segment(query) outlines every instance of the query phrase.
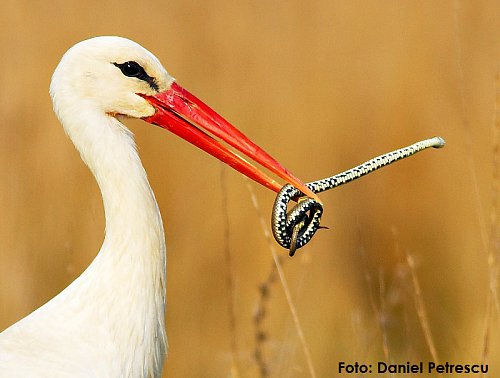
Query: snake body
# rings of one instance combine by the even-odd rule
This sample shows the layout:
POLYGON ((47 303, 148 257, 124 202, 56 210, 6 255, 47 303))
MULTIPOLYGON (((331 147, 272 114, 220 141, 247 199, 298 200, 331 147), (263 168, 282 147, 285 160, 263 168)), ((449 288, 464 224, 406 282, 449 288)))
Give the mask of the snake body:
MULTIPOLYGON (((273 207, 271 224, 274 237, 279 244, 290 251, 291 257, 297 249, 302 247, 310 241, 319 228, 323 209, 322 205, 311 198, 303 197, 303 193, 288 184, 281 189, 276 198, 273 207), (289 203, 295 198, 299 198, 297 204, 287 213, 289 203)), ((440 137, 433 137, 373 158, 355 167, 327 178, 306 184, 314 193, 318 193, 329 190, 352 181, 387 165, 410 156, 429 147, 438 148, 444 147, 445 143, 444 139, 440 137)))

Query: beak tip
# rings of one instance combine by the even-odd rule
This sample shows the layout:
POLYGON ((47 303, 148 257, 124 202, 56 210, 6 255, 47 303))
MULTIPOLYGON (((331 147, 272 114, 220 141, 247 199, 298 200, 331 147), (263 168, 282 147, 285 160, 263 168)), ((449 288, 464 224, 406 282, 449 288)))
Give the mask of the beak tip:
POLYGON ((311 189, 306 186, 308 185, 301 183, 300 181, 294 185, 297 189, 301 191, 305 196, 312 199, 321 205, 322 205, 322 202, 316 193, 314 193, 311 189))
POLYGON ((322 205, 322 202, 318 196, 318 195, 313 192, 311 193, 314 195, 310 196, 309 197, 314 200, 321 205, 322 205))

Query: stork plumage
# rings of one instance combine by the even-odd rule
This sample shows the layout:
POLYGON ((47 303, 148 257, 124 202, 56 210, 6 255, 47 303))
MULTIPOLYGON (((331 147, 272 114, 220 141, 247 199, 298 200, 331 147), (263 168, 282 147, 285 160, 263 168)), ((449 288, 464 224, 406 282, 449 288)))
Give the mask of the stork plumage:
POLYGON ((56 297, 0 334, 0 377, 158 377, 161 373, 167 346, 164 318, 165 307, 166 257, 163 226, 158 206, 137 152, 133 136, 120 120, 125 117, 141 118, 171 131, 220 159, 251 178, 276 191, 281 186, 208 135, 213 134, 311 196, 315 197, 300 181, 208 107, 177 84, 153 55, 138 44, 120 37, 97 37, 76 44, 63 57, 53 75, 50 91, 55 111, 66 132, 97 180, 103 199, 106 227, 105 239, 97 256, 85 271, 56 297))

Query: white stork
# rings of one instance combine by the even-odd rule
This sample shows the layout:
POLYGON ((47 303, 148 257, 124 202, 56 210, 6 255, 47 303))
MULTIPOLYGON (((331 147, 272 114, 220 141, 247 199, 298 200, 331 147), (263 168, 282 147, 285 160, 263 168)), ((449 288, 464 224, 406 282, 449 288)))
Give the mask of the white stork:
POLYGON ((97 37, 75 44, 63 57, 53 75, 50 88, 54 109, 66 132, 97 180, 103 199, 106 227, 105 239, 95 259, 82 274, 56 297, 0 334, 0 377, 160 377, 167 346, 164 319, 165 306, 166 256, 163 226, 158 206, 137 152, 132 133, 120 122, 126 117, 139 118, 167 129, 208 152, 254 180, 276 191, 280 188, 278 184, 210 136, 212 134, 278 175, 310 196, 316 198, 299 180, 202 102, 177 84, 153 55, 138 44, 120 37, 97 37))

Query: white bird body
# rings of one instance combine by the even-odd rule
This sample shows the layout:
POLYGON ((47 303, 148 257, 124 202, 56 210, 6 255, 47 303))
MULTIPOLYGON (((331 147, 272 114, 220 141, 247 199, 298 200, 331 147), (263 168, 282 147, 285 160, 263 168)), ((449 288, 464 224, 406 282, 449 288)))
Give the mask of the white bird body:
MULTIPOLYGON (((84 64, 96 71, 100 62, 81 62, 81 58, 94 59, 97 49, 102 46, 104 57, 113 46, 113 59, 130 59, 146 58, 156 73, 160 74, 167 85, 173 81, 156 59, 139 45, 118 37, 102 37, 75 46, 65 55, 53 77, 51 89, 55 110, 72 141, 95 176, 101 191, 105 208, 106 232, 103 244, 96 258, 82 274, 62 292, 43 306, 0 334, 0 377, 155 377, 160 376, 166 347, 166 338, 164 321, 165 301, 166 259, 163 226, 158 207, 137 152, 132 135, 118 119, 106 114, 107 110, 96 106, 103 104, 101 100, 85 101, 83 95, 88 88, 74 88, 78 80, 71 76, 76 64, 84 64), (124 51, 123 58, 115 53, 121 45, 124 51), (86 58, 86 51, 93 54, 86 58)), ((140 117, 154 113, 154 109, 139 97, 144 103, 142 113, 137 113, 138 106, 127 105, 140 117)), ((104 88, 96 88, 99 96, 106 95, 104 88)), ((105 65, 104 70, 116 67, 105 65)))
POLYGON ((221 160, 247 176, 275 191, 279 191, 281 186, 242 158, 229 150, 207 133, 211 133, 297 187, 304 193, 317 198, 314 193, 276 161, 200 100, 178 85, 151 53, 136 43, 120 37, 97 37, 76 44, 63 57, 53 75, 50 90, 55 111, 66 132, 97 180, 103 198, 106 226, 105 240, 97 256, 85 271, 56 297, 0 334, 0 378, 24 377, 99 377, 160 377, 167 346, 164 318, 165 308, 166 256, 163 225, 157 204, 138 155, 132 133, 118 120, 124 117, 140 118, 169 130, 221 160))
MULTIPOLYGON (((60 377, 67 371, 71 377, 141 377, 158 376, 161 371, 166 345, 164 320, 165 300, 165 244, 162 224, 158 208, 130 136, 118 129, 119 125, 115 120, 114 130, 108 137, 121 142, 121 150, 113 149, 114 156, 120 156, 127 164, 115 165, 112 170, 101 176, 96 171, 96 177, 104 177, 99 183, 104 198, 106 218, 106 236, 99 254, 83 274, 55 298, 24 319, 4 331, 0 339, 0 376, 10 377, 17 376, 24 377, 33 376, 21 369, 34 369, 39 376, 57 377, 54 367, 61 367, 60 377), (106 196, 105 192, 117 194, 112 196, 106 196)), ((101 156, 111 164, 114 157, 108 153, 101 156)))

